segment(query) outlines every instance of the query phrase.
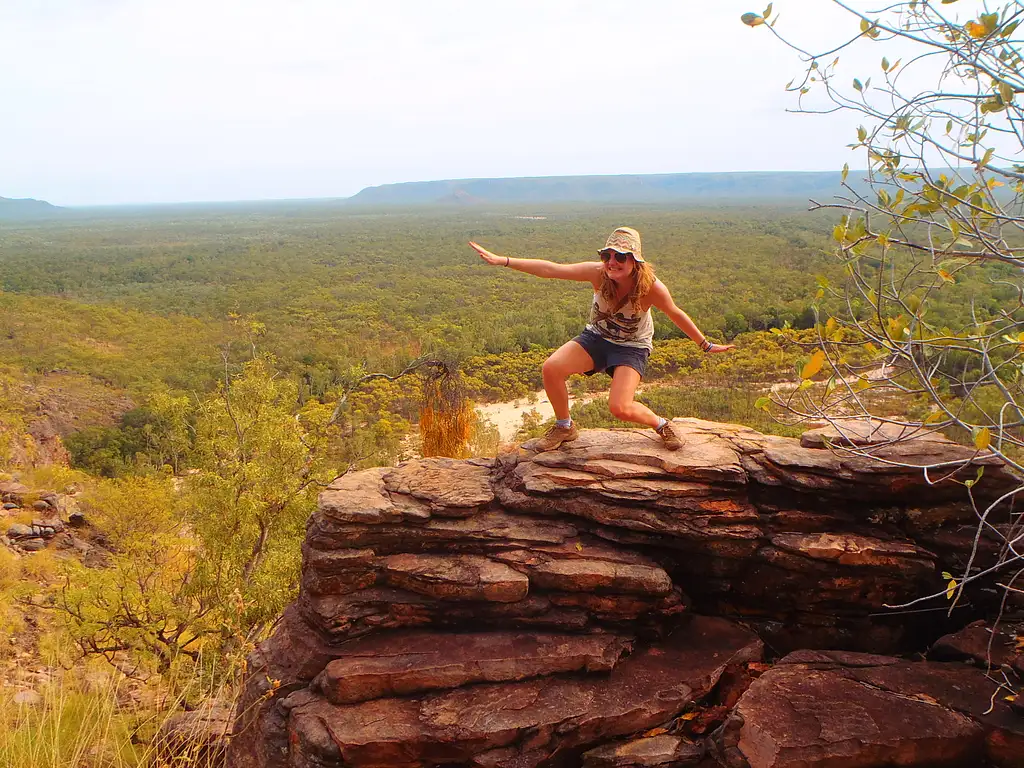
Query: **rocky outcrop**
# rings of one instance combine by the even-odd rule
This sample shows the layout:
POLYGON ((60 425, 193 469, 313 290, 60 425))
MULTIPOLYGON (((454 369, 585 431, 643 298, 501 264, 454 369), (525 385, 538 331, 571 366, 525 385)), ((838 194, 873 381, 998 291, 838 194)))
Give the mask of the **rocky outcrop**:
POLYGON ((21 552, 34 552, 45 548, 52 542, 65 549, 73 548, 84 554, 91 548, 87 543, 69 535, 65 518, 72 519, 71 515, 78 509, 70 496, 47 490, 33 490, 17 481, 0 481, 0 544, 21 552))
MULTIPOLYGON (((762 646, 752 634, 720 619, 697 618, 655 647, 648 647, 625 658, 605 675, 555 676, 540 663, 532 670, 535 676, 525 681, 456 688, 415 698, 386 697, 348 706, 337 706, 311 688, 291 694, 280 703, 288 717, 289 762, 295 765, 406 766, 462 764, 500 768, 543 764, 576 756, 582 747, 614 737, 648 729, 666 721, 709 692, 727 666, 759 658, 762 646)), ((439 634, 434 640, 447 646, 447 639, 439 634)))
POLYGON ((958 663, 916 662, 881 656, 844 652, 799 651, 788 655, 750 686, 715 739, 720 763, 731 768, 803 768, 808 765, 835 768, 896 765, 929 768, 940 766, 1024 766, 1024 720, 1012 712, 1005 699, 1007 692, 978 669, 958 663))
MULTIPOLYGON (((878 447, 876 459, 845 455, 819 436, 800 441, 763 435, 742 427, 679 419, 686 446, 672 454, 647 431, 589 431, 559 451, 536 454, 529 444, 494 461, 427 459, 345 475, 324 491, 306 529, 300 597, 286 612, 275 634, 253 654, 229 752, 237 768, 284 766, 467 766, 677 765, 698 760, 703 748, 665 729, 713 692, 720 679, 750 681, 741 671, 761 657, 761 637, 779 652, 801 648, 894 651, 918 646, 942 633, 933 613, 891 616, 886 607, 942 590, 941 571, 964 565, 972 544, 974 514, 956 482, 928 485, 919 466, 972 458, 972 452, 934 437, 878 447)), ((954 707, 928 724, 936 737, 920 754, 943 754, 942 738, 985 745, 991 731, 954 707)), ((719 752, 740 765, 775 765, 761 760, 735 719, 721 733, 719 752)), ((810 662, 797 655, 750 686, 733 713, 752 718, 754 697, 810 662)), ((985 458, 989 467, 974 492, 987 499, 1017 484, 985 458)), ((839 683, 853 685, 847 656, 812 660, 839 683)), ((996 545, 983 541, 976 564, 982 566, 996 545)))

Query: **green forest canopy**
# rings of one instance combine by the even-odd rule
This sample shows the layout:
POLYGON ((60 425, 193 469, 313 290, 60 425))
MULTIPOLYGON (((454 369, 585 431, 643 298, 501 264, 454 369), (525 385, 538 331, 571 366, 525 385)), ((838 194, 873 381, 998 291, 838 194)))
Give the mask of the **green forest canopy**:
MULTIPOLYGON (((249 358, 254 344, 300 382, 301 397, 321 397, 369 369, 394 372, 413 358, 430 352, 464 362, 475 399, 505 399, 540 387, 539 365, 548 351, 580 332, 591 301, 587 285, 539 279, 484 264, 465 243, 474 239, 500 254, 568 261, 593 259, 611 228, 628 223, 642 231, 646 255, 679 303, 713 339, 730 339, 747 331, 812 326, 817 276, 840 281, 842 269, 831 259, 833 217, 784 207, 581 207, 550 205, 500 209, 466 208, 356 210, 334 202, 115 209, 62 220, 0 224, 0 359, 14 379, 59 373, 125 392, 140 405, 157 391, 205 394, 225 375, 225 365, 249 358)), ((375 425, 389 414, 400 420, 385 430, 390 440, 416 417, 415 398, 381 384, 353 401, 359 425, 375 425)), ((999 305, 1001 288, 986 281, 951 285, 933 311, 949 314, 944 323, 955 326, 970 310, 970 296, 982 312, 999 305)), ((702 365, 689 344, 665 317, 656 312, 656 337, 679 342, 660 346, 654 375, 691 371, 702 365)), ((753 341, 718 365, 726 373, 743 367, 751 377, 769 366, 791 366, 753 341)))

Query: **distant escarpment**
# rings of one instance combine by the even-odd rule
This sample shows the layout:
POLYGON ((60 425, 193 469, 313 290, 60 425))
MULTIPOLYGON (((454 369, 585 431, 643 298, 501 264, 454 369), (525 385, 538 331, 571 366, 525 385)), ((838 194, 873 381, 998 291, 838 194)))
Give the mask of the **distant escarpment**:
MULTIPOLYGON (((976 517, 956 482, 928 485, 917 466, 972 457, 972 452, 941 438, 916 439, 879 450, 877 460, 842 455, 813 433, 798 440, 763 435, 747 428, 688 419, 676 422, 687 443, 679 452, 667 452, 651 431, 588 431, 558 451, 536 454, 529 443, 494 460, 424 459, 345 475, 324 491, 307 527, 300 596, 286 611, 275 633, 251 655, 229 755, 234 768, 471 766, 481 768, 720 765, 745 766, 1022 765, 1024 722, 978 663, 985 629, 975 626, 934 645, 943 652, 924 661, 881 655, 923 650, 951 628, 943 611, 911 613, 886 609, 942 589, 941 571, 963 569, 973 547, 976 517)), ((987 467, 977 493, 991 499, 1017 485, 997 464, 982 457, 987 467)), ((998 664, 1009 680, 1024 670, 1011 642, 998 664)), ((982 536, 975 563, 983 568, 996 546, 982 536)), ((982 592, 972 610, 985 611, 982 592)))
MULTIPOLYGON (((620 203, 624 204, 691 203, 714 201, 769 202, 776 200, 806 200, 810 197, 828 199, 841 191, 839 172, 734 172, 730 173, 690 173, 604 176, 571 176, 467 179, 396 183, 365 188, 348 200, 348 204, 361 205, 509 204, 530 203, 620 203)), ((848 182, 853 185, 859 184, 854 172, 848 182)))
POLYGON ((16 199, 0 197, 0 220, 30 219, 51 217, 60 214, 64 209, 45 201, 28 198, 16 199))

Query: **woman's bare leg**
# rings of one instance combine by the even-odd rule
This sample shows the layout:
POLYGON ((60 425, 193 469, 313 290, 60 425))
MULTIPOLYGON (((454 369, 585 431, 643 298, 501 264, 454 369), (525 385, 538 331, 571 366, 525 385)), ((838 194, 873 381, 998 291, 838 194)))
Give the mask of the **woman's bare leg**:
POLYGON ((641 375, 636 370, 624 365, 619 365, 614 369, 609 397, 609 408, 613 417, 626 421, 642 424, 653 428, 658 426, 662 419, 646 406, 634 401, 635 391, 641 380, 641 375))
POLYGON ((566 381, 570 375, 588 372, 593 369, 593 360, 577 341, 569 341, 552 353, 544 363, 542 369, 544 388, 557 419, 570 419, 569 399, 566 381))

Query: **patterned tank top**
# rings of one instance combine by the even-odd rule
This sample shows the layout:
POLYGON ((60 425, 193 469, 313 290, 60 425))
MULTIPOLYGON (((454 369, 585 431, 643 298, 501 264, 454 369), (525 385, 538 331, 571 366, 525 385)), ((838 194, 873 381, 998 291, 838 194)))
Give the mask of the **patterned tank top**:
POLYGON ((609 303, 599 292, 595 292, 587 329, 598 334, 608 341, 624 346, 644 348, 653 351, 653 338, 654 326, 650 308, 639 314, 628 300, 618 306, 609 303))

